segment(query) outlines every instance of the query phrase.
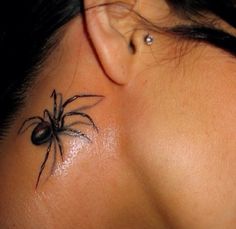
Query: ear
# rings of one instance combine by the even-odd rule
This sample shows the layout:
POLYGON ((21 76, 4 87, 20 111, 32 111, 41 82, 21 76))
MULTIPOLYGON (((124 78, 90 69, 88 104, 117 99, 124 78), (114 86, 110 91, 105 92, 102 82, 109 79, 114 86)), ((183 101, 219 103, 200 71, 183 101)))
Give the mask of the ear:
POLYGON ((107 0, 100 0, 102 1, 94 0, 84 0, 85 7, 86 25, 88 33, 90 37, 93 46, 96 52, 97 56, 104 71, 109 78, 114 82, 121 85, 124 85, 128 83, 130 79, 130 75, 129 72, 132 67, 132 60, 133 56, 129 46, 129 38, 125 37, 121 32, 114 28, 111 24, 111 18, 107 9, 107 0))

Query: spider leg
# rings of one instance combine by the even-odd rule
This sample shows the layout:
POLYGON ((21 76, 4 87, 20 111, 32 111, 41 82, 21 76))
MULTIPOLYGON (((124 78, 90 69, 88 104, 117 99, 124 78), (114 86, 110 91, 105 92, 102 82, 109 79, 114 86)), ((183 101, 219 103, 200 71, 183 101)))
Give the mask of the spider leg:
MULTIPOLYGON (((36 120, 36 119, 41 121, 42 123, 44 121, 43 118, 42 118, 38 116, 34 116, 34 117, 29 118, 24 121, 18 131, 18 134, 20 134, 25 131, 22 131, 24 127, 29 121, 36 120)), ((29 128, 28 126, 27 129, 29 128)), ((35 123, 36 125, 36 122, 35 123)))
POLYGON ((60 93, 56 93, 56 90, 54 89, 52 94, 51 97, 53 97, 54 102, 53 109, 53 118, 56 119, 58 118, 61 112, 62 104, 62 94, 60 93), (58 96, 60 97, 59 100, 59 107, 57 103, 58 100, 58 96))
POLYGON ((29 125, 25 128, 21 130, 20 134, 22 134, 26 132, 31 126, 39 124, 41 122, 36 121, 38 122, 34 122, 29 125))
POLYGON ((98 129, 93 120, 89 115, 81 112, 69 112, 67 113, 62 116, 61 124, 62 128, 64 126, 65 118, 69 116, 79 115, 80 116, 87 118, 90 122, 95 130, 98 132, 98 129))
POLYGON ((66 127, 70 127, 68 128, 75 126, 76 125, 80 125, 78 124, 90 126, 93 124, 86 122, 80 121, 76 121, 68 125, 66 125, 66 127))
POLYGON ((53 162, 51 170, 51 173, 52 175, 55 168, 56 162, 57 156, 56 158, 57 153, 57 149, 56 140, 54 139, 53 138, 54 148, 53 162))
POLYGON ((60 139, 58 135, 56 134, 53 135, 55 136, 59 149, 59 150, 61 157, 62 161, 64 161, 64 158, 63 153, 64 155, 62 144, 60 139))
POLYGON ((86 94, 82 94, 80 95, 76 95, 68 99, 63 103, 62 107, 64 108, 70 103, 80 98, 96 97, 105 97, 101 95, 86 94))
POLYGON ((52 139, 51 139, 48 147, 47 150, 43 163, 41 165, 39 174, 37 180, 36 185, 36 189, 37 189, 40 179, 42 173, 45 167, 46 161, 47 163, 48 158, 51 148, 52 143, 52 139))
POLYGON ((56 117, 57 121, 59 118, 59 116, 60 118, 63 112, 62 103, 62 94, 60 93, 58 94, 60 97, 58 109, 58 112, 56 117))
POLYGON ((92 142, 90 138, 85 134, 78 130, 73 129, 65 127, 65 128, 62 129, 61 132, 67 135, 74 137, 83 137, 89 141, 90 142, 92 142))
POLYGON ((54 89, 51 95, 52 98, 56 93, 56 90, 54 89))
POLYGON ((47 115, 51 123, 54 123, 53 119, 50 113, 46 108, 44 111, 44 117, 45 119, 47 115))
POLYGON ((104 97, 100 97, 100 99, 99 99, 95 102, 91 104, 86 105, 82 105, 82 106, 77 108, 74 110, 71 111, 74 112, 80 112, 91 108, 97 105, 101 102, 104 97))
POLYGON ((56 118, 57 112, 57 94, 55 89, 54 89, 51 95, 51 99, 53 96, 53 117, 56 118))

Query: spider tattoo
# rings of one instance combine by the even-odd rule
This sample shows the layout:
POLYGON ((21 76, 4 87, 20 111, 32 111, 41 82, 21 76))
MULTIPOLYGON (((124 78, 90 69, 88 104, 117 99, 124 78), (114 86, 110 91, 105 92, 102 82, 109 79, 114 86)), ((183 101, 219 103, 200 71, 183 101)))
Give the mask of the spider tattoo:
MULTIPOLYGON (((91 142, 90 138, 85 134, 80 131, 80 130, 72 128, 73 124, 71 125, 65 125, 66 118, 72 116, 80 116, 87 119, 94 129, 98 132, 98 129, 93 120, 88 114, 82 112, 81 109, 74 110, 70 112, 64 112, 65 107, 76 100, 82 98, 105 97, 101 95, 85 94, 75 95, 69 98, 64 102, 63 101, 61 93, 57 93, 54 89, 50 97, 53 98, 53 110, 52 114, 49 110, 45 109, 43 113, 43 117, 39 116, 36 116, 28 118, 23 122, 17 134, 21 134, 23 133, 32 126, 36 126, 35 127, 32 132, 31 137, 31 141, 34 145, 39 146, 48 143, 48 144, 45 156, 40 168, 36 184, 36 189, 37 189, 42 173, 44 169, 50 153, 52 144, 54 141, 54 147, 58 147, 62 161, 63 161, 63 148, 61 140, 59 136, 60 134, 67 135, 75 137, 82 137, 91 142)), ((87 106, 88 109, 91 106, 87 106)))

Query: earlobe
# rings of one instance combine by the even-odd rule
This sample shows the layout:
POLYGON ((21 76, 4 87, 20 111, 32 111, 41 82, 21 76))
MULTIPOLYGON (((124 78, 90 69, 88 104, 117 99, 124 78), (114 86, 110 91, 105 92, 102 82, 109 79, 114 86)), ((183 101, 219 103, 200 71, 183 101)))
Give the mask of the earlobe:
POLYGON ((96 52, 96 54, 104 71, 109 78, 115 83, 120 85, 124 85, 128 83, 129 79, 129 70, 131 63, 132 59, 132 55, 129 48, 129 45, 124 36, 111 25, 108 13, 106 1, 85 0, 85 6, 86 26, 93 46, 96 52))

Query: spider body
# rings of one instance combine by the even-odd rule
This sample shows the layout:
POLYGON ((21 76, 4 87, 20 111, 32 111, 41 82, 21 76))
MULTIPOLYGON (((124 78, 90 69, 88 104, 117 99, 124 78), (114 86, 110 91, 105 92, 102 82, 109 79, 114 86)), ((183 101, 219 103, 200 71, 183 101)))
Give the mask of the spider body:
POLYGON ((53 132, 52 128, 50 123, 46 121, 42 121, 44 122, 39 123, 34 129, 31 136, 31 140, 33 144, 37 146, 37 145, 41 145, 45 143, 49 142, 50 138, 51 139, 53 132))
MULTIPOLYGON (((63 162, 63 150, 62 143, 60 137, 61 134, 76 137, 82 137, 91 142, 87 135, 81 132, 80 130, 72 128, 74 125, 66 126, 66 118, 73 116, 79 116, 87 119, 96 131, 98 130, 92 118, 88 114, 84 113, 79 109, 69 112, 64 112, 65 107, 76 100, 82 98, 100 97, 104 97, 104 96, 88 94, 76 95, 68 99, 63 103, 62 94, 58 93, 54 90, 51 96, 53 99, 53 110, 52 114, 49 110, 45 109, 43 113, 43 117, 39 116, 34 116, 27 119, 23 122, 17 134, 22 134, 29 128, 34 125, 36 125, 32 132, 31 137, 31 141, 34 145, 38 146, 48 144, 46 153, 43 161, 41 165, 36 184, 37 189, 40 179, 41 175, 44 169, 50 153, 51 149, 52 143, 54 143, 54 152, 56 153, 57 147, 63 162), (25 126, 28 124, 27 128, 25 126)), ((88 108, 91 106, 87 106, 88 108)), ((55 161, 55 154, 54 159, 55 161)))

